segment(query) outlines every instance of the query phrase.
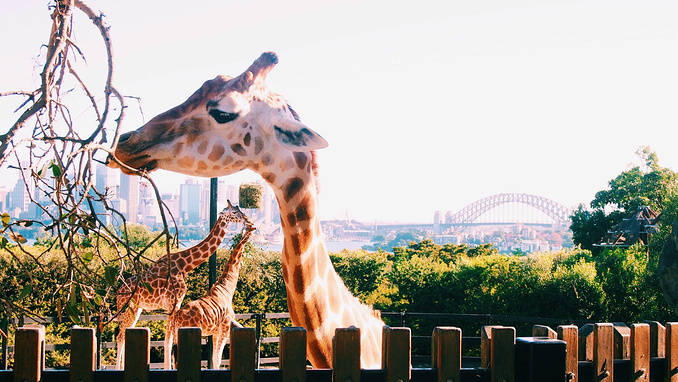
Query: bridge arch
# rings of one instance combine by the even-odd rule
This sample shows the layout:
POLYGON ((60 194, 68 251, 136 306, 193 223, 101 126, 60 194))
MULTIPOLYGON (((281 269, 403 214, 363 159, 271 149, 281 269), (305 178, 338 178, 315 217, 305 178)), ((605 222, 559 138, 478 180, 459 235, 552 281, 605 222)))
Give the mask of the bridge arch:
POLYGON ((504 204, 513 203, 519 203, 528 205, 544 213, 557 224, 570 226, 570 217, 572 210, 550 199, 535 195, 520 193, 500 193, 476 201, 464 207, 464 208, 453 214, 446 216, 446 224, 461 225, 475 222, 478 218, 486 212, 504 204))

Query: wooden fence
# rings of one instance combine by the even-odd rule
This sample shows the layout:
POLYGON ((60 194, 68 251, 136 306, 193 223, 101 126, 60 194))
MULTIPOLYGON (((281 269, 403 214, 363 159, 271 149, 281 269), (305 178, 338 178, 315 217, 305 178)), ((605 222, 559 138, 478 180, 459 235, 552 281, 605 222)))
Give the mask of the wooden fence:
POLYGON ((44 327, 20 327, 15 334, 14 370, 0 370, 0 382, 110 382, 114 381, 135 382, 346 382, 413 382, 526 381, 564 381, 587 382, 638 381, 678 381, 678 323, 661 324, 655 322, 630 325, 601 323, 581 326, 563 325, 554 330, 547 326, 534 325, 532 337, 516 337, 516 328, 496 325, 483 326, 481 332, 480 367, 462 368, 462 331, 455 327, 436 327, 432 334, 431 366, 426 368, 411 368, 411 335, 409 328, 384 327, 382 368, 377 370, 359 369, 360 330, 354 327, 337 329, 333 343, 333 369, 308 369, 306 358, 306 331, 301 328, 283 328, 280 339, 280 367, 275 369, 257 369, 255 363, 256 341, 254 328, 232 326, 229 369, 213 370, 201 369, 200 344, 201 334, 198 328, 181 328, 178 337, 176 370, 150 370, 150 332, 148 328, 129 328, 126 333, 125 370, 96 370, 96 335, 92 328, 73 328, 71 334, 71 361, 69 370, 44 370, 44 327))

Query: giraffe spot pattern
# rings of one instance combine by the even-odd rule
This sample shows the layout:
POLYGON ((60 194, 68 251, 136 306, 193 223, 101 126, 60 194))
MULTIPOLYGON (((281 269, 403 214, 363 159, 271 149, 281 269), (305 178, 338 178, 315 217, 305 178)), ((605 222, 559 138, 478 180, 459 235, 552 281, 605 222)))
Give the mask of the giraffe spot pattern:
POLYGON ((251 134, 248 132, 244 137, 243 142, 245 146, 249 146, 251 141, 251 134))
POLYGON ((199 161, 197 164, 197 169, 200 170, 206 170, 208 166, 207 165, 204 161, 199 161))
POLYGON ((226 156, 226 157, 222 163, 224 167, 225 166, 226 166, 233 162, 233 158, 230 156, 226 156))
POLYGON ((267 172, 268 173, 264 173, 262 176, 268 183, 272 184, 274 183, 276 178, 275 174, 267 172))
POLYGON ((207 149, 208 142, 207 140, 203 140, 199 145, 197 148, 197 152, 201 155, 205 153, 207 149))
POLYGON ((290 212, 287 216, 288 225, 293 228, 296 224, 296 217, 294 212, 290 212))
POLYGON ((188 157, 183 157, 178 160, 177 163, 180 167, 188 168, 193 166, 194 160, 192 157, 190 157, 186 156, 188 157))
POLYGON ((239 144, 234 144, 232 145, 231 146, 231 150, 238 155, 243 156, 247 155, 247 154, 244 148, 239 144))
POLYGON ((254 142, 254 151, 255 155, 258 155, 261 151, 263 148, 263 141, 261 137, 255 137, 254 142))
POLYGON ((302 152, 294 152, 293 155, 296 163, 299 169, 304 169, 308 160, 308 158, 306 154, 302 152))
POLYGON ((182 143, 176 143, 173 148, 172 155, 176 157, 183 149, 184 144, 182 143))
POLYGON ((285 199, 289 202, 292 198, 298 194, 302 187, 303 187, 304 183, 302 179, 297 177, 295 177, 290 179, 285 187, 285 199))
POLYGON ((326 308, 323 303, 322 305, 317 299, 313 301, 313 306, 311 307, 307 303, 303 307, 302 321, 304 321, 305 325, 301 325, 311 331, 312 331, 320 327, 321 323, 321 317, 326 316, 326 308))
POLYGON ((219 144, 215 144, 210 153, 208 156, 208 159, 213 162, 216 161, 221 158, 225 151, 225 149, 223 145, 219 144))

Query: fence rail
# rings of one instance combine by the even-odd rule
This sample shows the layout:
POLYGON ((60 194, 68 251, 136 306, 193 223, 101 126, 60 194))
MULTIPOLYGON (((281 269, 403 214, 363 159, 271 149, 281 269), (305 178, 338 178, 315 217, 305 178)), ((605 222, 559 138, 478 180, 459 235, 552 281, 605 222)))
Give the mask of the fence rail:
MULTIPOLYGON (((424 320, 439 322, 444 326, 454 326, 465 323, 471 323, 479 325, 489 325, 493 323, 502 323, 527 324, 540 323, 554 325, 573 323, 582 325, 586 322, 557 318, 488 314, 433 313, 407 312, 381 312, 382 318, 392 326, 406 327, 411 321, 424 320)), ((278 312, 274 313, 242 313, 234 315, 237 321, 255 320, 255 333, 257 352, 256 362, 257 366, 266 365, 276 365, 279 361, 278 357, 259 357, 262 345, 279 343, 281 337, 264 337, 262 331, 262 321, 267 320, 282 320, 291 318, 288 312, 278 312)), ((428 360, 431 339, 431 335, 413 335, 412 339, 418 351, 412 356, 415 364, 420 365, 428 360), (421 354, 422 349, 426 350, 421 354)), ((20 320, 13 320, 13 325, 34 324, 45 325, 59 321, 56 317, 24 317, 20 320)), ((97 368, 106 368, 101 362, 101 350, 106 349, 113 349, 117 346, 116 342, 103 341, 98 336, 99 342, 97 349, 97 368)), ((476 336, 463 337, 464 352, 478 348, 480 344, 480 337, 476 336)), ((167 314, 153 314, 151 315, 141 315, 138 321, 147 322, 167 320, 167 314)), ((45 344, 45 351, 66 350, 70 348, 70 344, 45 344)), ((163 347, 163 341, 150 341, 150 347, 163 347)), ((8 346, 3 355, 13 353, 13 346, 8 346)), ((151 368, 162 368, 162 363, 151 363, 151 368)), ((0 369, 8 363, 1 362, 0 369)), ((473 359, 469 357, 469 362, 474 363, 473 359)), ((201 343, 205 346, 205 340, 201 343)))
POLYGON ((125 370, 96 370, 96 337, 94 329, 74 327, 71 332, 71 360, 69 370, 45 370, 45 330, 43 326, 21 327, 15 333, 14 369, 0 371, 0 382, 60 382, 68 380, 74 382, 107 382, 111 381, 138 382, 184 382, 191 381, 214 382, 226 380, 244 382, 317 382, 343 381, 389 382, 547 381, 601 382, 634 381, 676 381, 678 377, 678 323, 651 322, 629 325, 605 323, 587 324, 582 326, 562 325, 554 329, 544 325, 533 325, 531 337, 516 337, 515 327, 488 325, 481 327, 479 367, 462 367, 462 330, 455 327, 436 327, 431 335, 432 349, 429 368, 412 368, 411 333, 409 328, 384 326, 382 368, 377 370, 362 370, 355 349, 359 347, 359 328, 336 329, 332 370, 307 369, 306 348, 306 331, 302 328, 283 328, 280 339, 280 367, 276 369, 257 369, 256 362, 255 329, 232 325, 229 369, 211 370, 201 369, 200 343, 201 335, 199 328, 181 328, 178 337, 176 370, 150 370, 150 330, 146 328, 127 328, 125 370))

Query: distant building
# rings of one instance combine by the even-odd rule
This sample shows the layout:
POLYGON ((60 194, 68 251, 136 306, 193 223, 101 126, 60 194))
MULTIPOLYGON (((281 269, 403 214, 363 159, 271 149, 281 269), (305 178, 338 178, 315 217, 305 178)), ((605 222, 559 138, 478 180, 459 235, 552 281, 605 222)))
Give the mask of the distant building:
POLYGON ((179 212, 181 220, 184 224, 196 224, 200 222, 201 215, 201 210, 200 206, 201 202, 201 185, 189 178, 185 183, 180 185, 179 204, 179 212))
POLYGON ((126 216, 127 223, 138 223, 139 193, 139 176, 132 176, 121 173, 120 176, 120 199, 125 200, 126 202, 126 210, 122 211, 126 216))

